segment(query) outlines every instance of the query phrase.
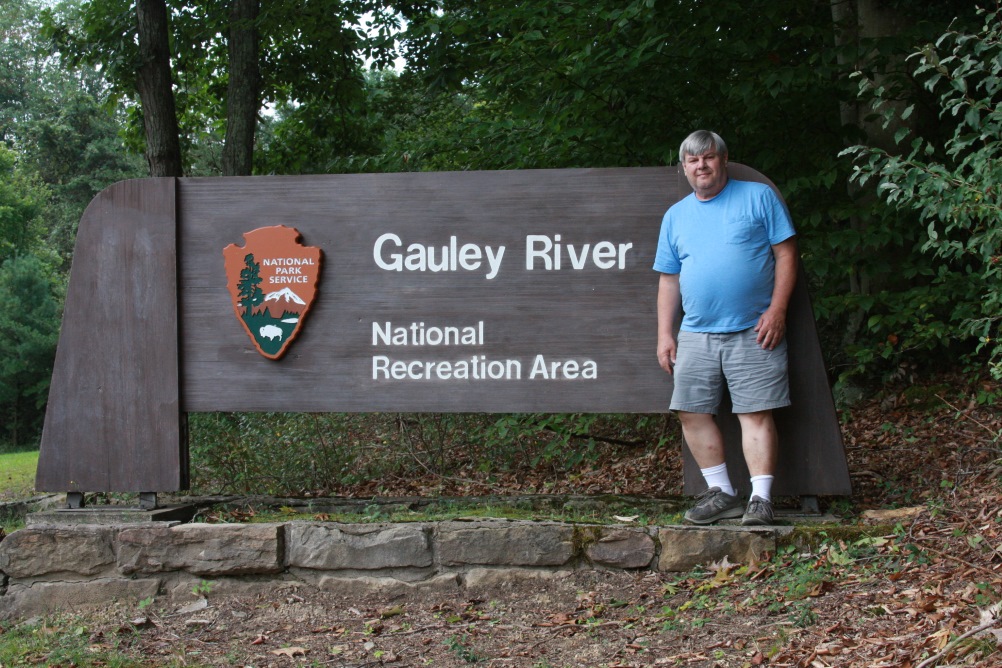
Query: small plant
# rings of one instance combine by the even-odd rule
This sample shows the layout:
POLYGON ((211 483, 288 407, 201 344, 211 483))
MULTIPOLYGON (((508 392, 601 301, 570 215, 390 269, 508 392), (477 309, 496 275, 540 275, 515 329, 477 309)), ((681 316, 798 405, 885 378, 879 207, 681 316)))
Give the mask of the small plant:
POLYGON ((765 657, 770 659, 779 654, 788 640, 788 635, 784 629, 780 628, 776 638, 764 653, 765 657))
POLYGON ((817 615, 812 606, 806 602, 801 602, 794 607, 790 614, 790 620, 797 628, 806 628, 812 626, 817 623, 818 619, 817 615))
POLYGON ((979 606, 988 606, 994 602, 997 595, 989 584, 984 582, 975 584, 978 591, 974 596, 975 603, 979 606))
POLYGON ((478 663, 485 660, 465 644, 467 638, 459 639, 455 636, 451 636, 445 643, 448 649, 456 654, 459 658, 468 663, 478 663))
POLYGON ((192 593, 197 596, 207 597, 214 587, 214 582, 204 580, 200 580, 192 589, 192 593))
POLYGON ((663 633, 676 632, 681 630, 681 626, 680 622, 676 619, 672 618, 673 619, 667 619, 661 623, 661 630, 663 633))

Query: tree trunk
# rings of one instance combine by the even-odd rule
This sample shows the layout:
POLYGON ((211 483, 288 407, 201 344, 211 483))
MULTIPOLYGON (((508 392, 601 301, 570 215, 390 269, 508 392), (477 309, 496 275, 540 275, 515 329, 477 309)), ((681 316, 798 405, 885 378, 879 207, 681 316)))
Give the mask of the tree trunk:
MULTIPOLYGON (((850 66, 855 70, 864 70, 876 54, 867 42, 901 33, 909 23, 906 12, 890 9, 881 0, 830 0, 839 63, 844 66, 850 66)), ((858 127, 867 134, 867 145, 893 149, 893 133, 896 128, 883 128, 880 119, 869 119, 870 110, 857 102, 841 105, 841 117, 843 124, 858 127)), ((884 71, 874 72, 874 81, 878 86, 888 82, 888 74, 904 69, 905 57, 888 58, 884 71)))
POLYGON ((182 166, 178 125, 173 92, 169 46, 168 15, 165 0, 137 0, 136 9, 140 58, 140 63, 137 73, 137 87, 142 107, 146 140, 146 155, 151 177, 182 176, 182 166))
MULTIPOLYGON (((875 54, 869 44, 871 40, 896 34, 903 29, 904 14, 885 8, 879 0, 830 0, 839 63, 848 70, 856 71, 864 69, 875 54)), ((864 104, 854 100, 840 105, 840 117, 844 127, 856 127, 866 134, 866 145, 890 149, 893 145, 893 133, 896 128, 883 128, 880 119, 870 119, 871 110, 864 104)), ((852 295, 867 295, 872 293, 871 278, 865 266, 858 262, 853 262, 849 272, 849 288, 852 295)), ((867 312, 859 308, 850 318, 845 330, 842 343, 843 348, 856 342, 867 312)), ((874 196, 871 190, 864 190, 857 182, 849 181, 848 188, 850 197, 858 203, 874 196)), ((864 234, 867 224, 856 215, 851 215, 850 222, 852 228, 864 234)), ((876 72, 874 78, 879 85, 885 79, 886 73, 876 72)), ((861 248, 853 255, 858 258, 865 255, 861 248)), ((903 58, 896 63, 892 60, 887 63, 889 67, 903 62, 903 58)))
POLYGON ((256 21, 259 12, 260 0, 232 0, 230 14, 229 61, 229 78, 227 96, 227 119, 225 140, 222 157, 224 175, 248 175, 252 174, 254 141, 258 109, 260 105, 259 33, 256 21))

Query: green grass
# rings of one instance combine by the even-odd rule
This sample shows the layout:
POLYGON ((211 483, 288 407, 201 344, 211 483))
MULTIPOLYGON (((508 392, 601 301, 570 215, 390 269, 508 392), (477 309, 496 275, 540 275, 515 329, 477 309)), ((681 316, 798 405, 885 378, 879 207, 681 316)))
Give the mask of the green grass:
MULTIPOLYGON (((249 508, 229 510, 223 507, 218 507, 202 513, 196 520, 214 523, 269 523, 295 521, 313 521, 347 523, 375 523, 440 522, 461 519, 496 519, 563 522, 600 525, 624 522, 616 518, 612 512, 581 512, 573 509, 557 510, 545 510, 504 505, 450 503, 433 504, 422 510, 412 510, 391 505, 383 507, 375 504, 355 512, 316 512, 288 507, 276 508, 249 508)), ((634 511, 627 514, 636 526, 655 526, 680 524, 682 513, 646 515, 634 511)))
POLYGON ((0 630, 0 666, 15 668, 27 668, 37 666, 75 666, 79 668, 141 668, 155 665, 167 667, 204 665, 168 657, 152 663, 147 657, 137 659, 128 655, 130 636, 126 633, 121 633, 117 636, 92 635, 83 618, 65 615, 59 615, 39 621, 25 623, 5 631, 0 630))
POLYGON ((0 502, 26 499, 33 495, 35 477, 39 455, 38 451, 0 454, 0 502))

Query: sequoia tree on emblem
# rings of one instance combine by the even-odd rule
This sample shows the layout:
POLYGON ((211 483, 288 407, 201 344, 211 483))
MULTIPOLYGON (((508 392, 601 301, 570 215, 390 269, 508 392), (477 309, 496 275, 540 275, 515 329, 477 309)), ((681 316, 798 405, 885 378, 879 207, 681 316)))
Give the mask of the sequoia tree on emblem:
POLYGON ((278 359, 283 356, 300 331, 305 318, 315 299, 320 272, 322 253, 320 248, 301 245, 301 234, 294 228, 279 225, 260 228, 243 234, 245 246, 228 245, 223 251, 227 285, 236 315, 258 351, 268 359, 278 359))

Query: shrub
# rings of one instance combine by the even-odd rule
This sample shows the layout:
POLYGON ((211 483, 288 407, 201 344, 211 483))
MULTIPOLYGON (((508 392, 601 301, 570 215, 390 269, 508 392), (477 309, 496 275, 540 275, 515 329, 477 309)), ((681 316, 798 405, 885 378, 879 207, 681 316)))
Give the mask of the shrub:
MULTIPOLYGON (((949 341, 971 343, 996 379, 1002 378, 1002 251, 1002 53, 1002 31, 999 12, 984 12, 985 24, 977 34, 951 30, 910 56, 916 78, 934 98, 941 122, 950 129, 942 143, 915 135, 905 123, 915 111, 915 104, 902 108, 894 104, 892 92, 861 76, 860 97, 873 97, 876 110, 883 114, 885 127, 900 126, 894 136, 901 153, 854 145, 844 153, 855 156, 854 179, 860 183, 875 182, 878 193, 897 210, 917 212, 927 236, 921 248, 939 261, 929 283, 927 299, 916 300, 907 323, 894 323, 916 333, 949 341), (946 321, 929 321, 923 316, 932 304, 947 302, 946 321)), ((882 322, 870 322, 871 327, 880 327, 882 322)))

